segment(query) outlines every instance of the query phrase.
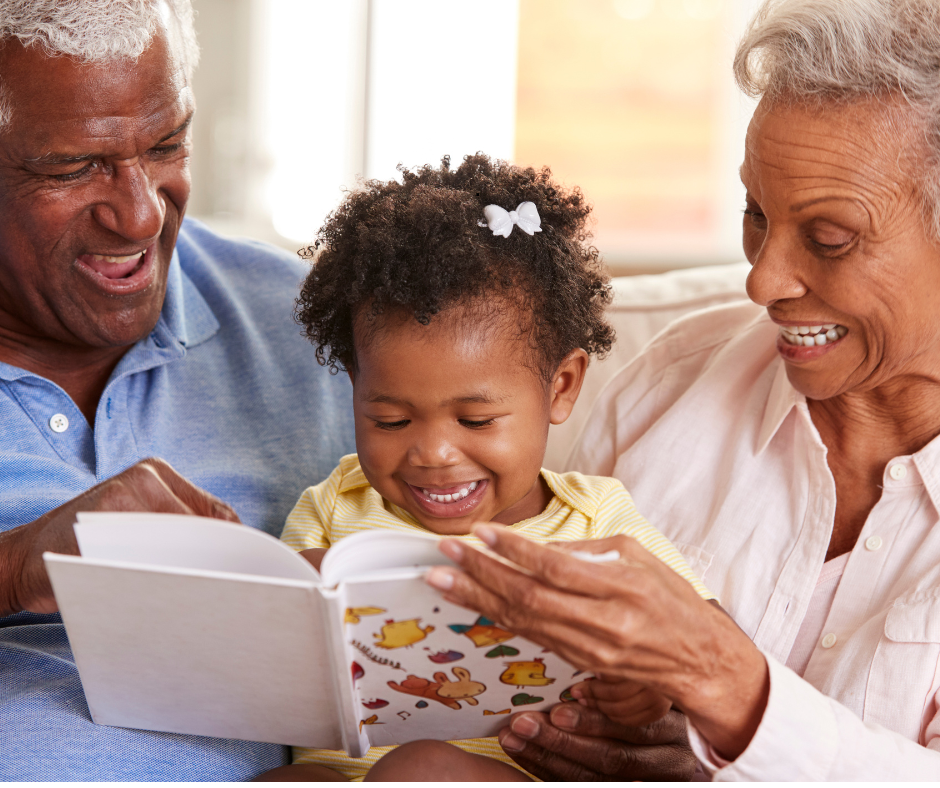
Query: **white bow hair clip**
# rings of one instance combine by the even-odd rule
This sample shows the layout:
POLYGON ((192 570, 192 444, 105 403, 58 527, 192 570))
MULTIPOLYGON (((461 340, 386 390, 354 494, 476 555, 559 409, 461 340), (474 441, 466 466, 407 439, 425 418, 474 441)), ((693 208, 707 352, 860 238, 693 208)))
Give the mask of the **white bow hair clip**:
POLYGON ((514 225, 518 226, 521 230, 530 235, 541 231, 541 221, 535 204, 528 200, 519 204, 515 210, 508 211, 494 204, 487 205, 484 209, 484 214, 486 218, 486 223, 480 222, 480 226, 488 226, 495 236, 509 237, 514 225))

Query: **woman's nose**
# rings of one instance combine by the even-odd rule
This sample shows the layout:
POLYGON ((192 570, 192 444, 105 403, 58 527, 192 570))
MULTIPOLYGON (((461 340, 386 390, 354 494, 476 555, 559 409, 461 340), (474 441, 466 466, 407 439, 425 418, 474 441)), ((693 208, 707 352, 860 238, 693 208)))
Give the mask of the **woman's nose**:
POLYGON ((746 290, 750 299, 761 306, 768 306, 778 301, 801 298, 808 290, 803 280, 799 250, 788 247, 786 240, 769 234, 751 261, 752 267, 746 282, 746 290))

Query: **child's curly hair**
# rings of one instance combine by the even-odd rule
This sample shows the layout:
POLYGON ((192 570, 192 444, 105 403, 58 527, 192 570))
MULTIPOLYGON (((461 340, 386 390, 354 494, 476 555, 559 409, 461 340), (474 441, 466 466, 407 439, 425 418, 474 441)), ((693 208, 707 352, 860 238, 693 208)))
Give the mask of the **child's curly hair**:
POLYGON ((602 358, 609 351, 615 336, 603 313, 611 298, 609 279, 594 247, 587 245, 586 219, 591 209, 578 188, 566 190, 552 182, 550 169, 519 168, 477 152, 453 171, 446 156, 438 169, 428 165, 412 171, 401 168, 402 182, 367 181, 361 189, 350 193, 321 228, 314 246, 300 251, 302 257, 316 259, 296 302, 295 318, 315 345, 318 362, 333 371, 355 369, 354 322, 365 314, 370 320, 389 309, 404 310, 425 326, 438 313, 458 305, 486 309, 495 296, 499 305, 512 304, 520 313, 514 324, 527 337, 534 368, 548 382, 565 356, 577 347, 602 358), (485 205, 494 204, 511 211, 524 200, 534 203, 541 219, 541 231, 531 237, 516 226, 508 238, 497 237, 483 222, 485 205))

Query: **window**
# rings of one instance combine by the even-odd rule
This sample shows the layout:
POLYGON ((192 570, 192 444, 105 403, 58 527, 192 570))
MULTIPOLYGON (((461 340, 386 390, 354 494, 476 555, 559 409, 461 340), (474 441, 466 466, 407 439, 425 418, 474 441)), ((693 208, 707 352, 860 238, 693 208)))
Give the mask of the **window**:
POLYGON ((549 165, 562 182, 580 185, 595 207, 595 241, 614 271, 661 269, 740 259, 740 211, 744 200, 737 174, 750 107, 733 85, 729 68, 735 40, 753 0, 346 0, 196 0, 198 30, 204 51, 195 86, 200 108, 197 118, 193 211, 225 230, 263 237, 293 248, 311 240, 323 219, 359 177, 395 178, 397 163, 413 166, 480 150, 525 165, 549 165))

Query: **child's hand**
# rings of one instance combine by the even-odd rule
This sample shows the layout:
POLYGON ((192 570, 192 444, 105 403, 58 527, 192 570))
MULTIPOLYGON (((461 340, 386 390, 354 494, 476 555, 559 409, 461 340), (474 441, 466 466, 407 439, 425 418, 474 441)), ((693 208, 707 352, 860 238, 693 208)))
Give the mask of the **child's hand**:
POLYGON ((572 687, 571 694, 581 705, 597 709, 609 718, 625 726, 637 727, 647 725, 665 716, 672 706, 671 701, 649 687, 629 680, 597 675, 572 687))
POLYGON ((310 563, 319 571, 323 559, 327 551, 327 548, 313 548, 305 550, 299 552, 300 555, 310 563))

